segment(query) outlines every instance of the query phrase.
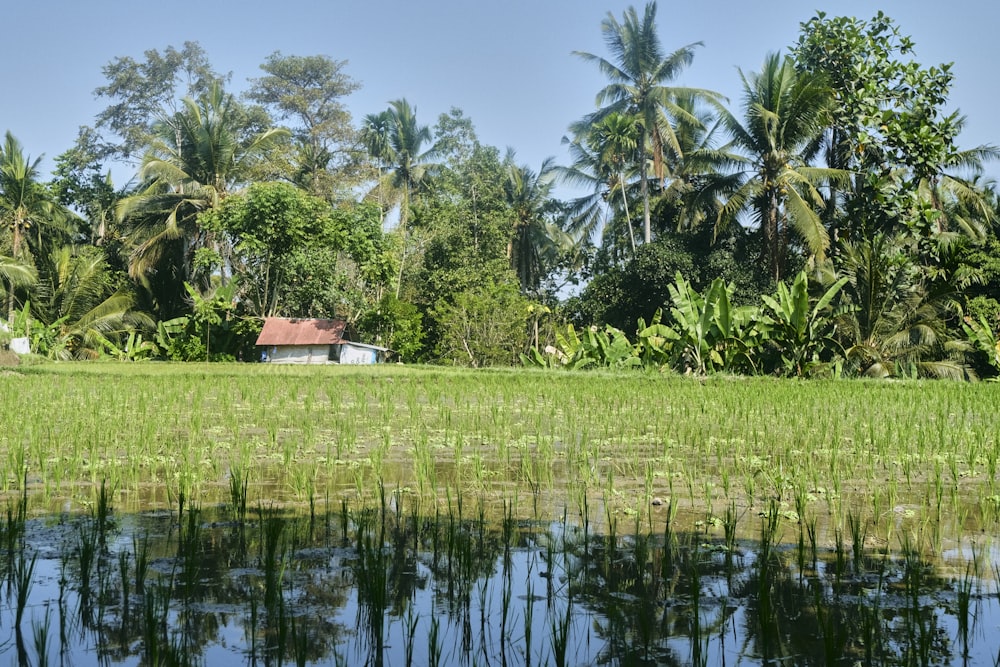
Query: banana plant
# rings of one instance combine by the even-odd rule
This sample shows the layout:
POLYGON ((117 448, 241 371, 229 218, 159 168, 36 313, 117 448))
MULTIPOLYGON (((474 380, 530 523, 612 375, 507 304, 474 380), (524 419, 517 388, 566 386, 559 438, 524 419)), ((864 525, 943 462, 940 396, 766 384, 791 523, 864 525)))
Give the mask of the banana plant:
POLYGON ((761 326, 769 345, 780 358, 782 374, 801 377, 812 375, 829 368, 836 359, 844 356, 843 349, 835 338, 836 318, 844 310, 832 311, 831 304, 848 280, 845 276, 833 284, 817 299, 810 299, 808 274, 804 270, 797 275, 790 288, 783 282, 778 282, 776 295, 763 295, 764 308, 762 313, 761 326))
POLYGON ((577 332, 572 324, 567 324, 565 330, 556 332, 556 345, 548 347, 542 352, 533 347, 527 355, 521 355, 522 363, 529 366, 577 369, 593 366, 620 368, 636 367, 642 364, 636 350, 622 331, 609 325, 603 329, 593 326, 577 332))
POLYGON ((726 283, 720 278, 715 279, 702 296, 677 272, 674 285, 667 286, 674 306, 670 310, 677 338, 673 347, 675 363, 683 372, 701 375, 716 372, 734 372, 746 367, 752 371, 755 367, 753 355, 760 343, 760 334, 755 325, 759 310, 749 306, 737 307, 731 304, 736 285, 726 283))
POLYGON ((128 335, 123 344, 102 336, 101 341, 104 353, 120 361, 137 361, 151 358, 157 355, 159 350, 155 342, 143 339, 142 333, 131 331, 128 335))
POLYGON ((673 329, 662 323, 662 310, 658 308, 648 326, 643 318, 638 319, 636 351, 642 366, 647 369, 654 368, 663 368, 670 365, 673 359, 673 343, 680 338, 679 334, 673 329))

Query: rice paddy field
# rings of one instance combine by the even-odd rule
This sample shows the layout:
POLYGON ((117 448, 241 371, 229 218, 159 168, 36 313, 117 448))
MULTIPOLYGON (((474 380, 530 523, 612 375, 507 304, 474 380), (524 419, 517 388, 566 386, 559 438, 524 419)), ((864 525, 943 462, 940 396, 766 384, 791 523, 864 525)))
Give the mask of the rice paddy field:
POLYGON ((7 507, 0 531, 0 626, 14 629, 0 656, 13 664, 366 664, 404 665, 999 664, 1000 658, 1000 477, 1000 385, 927 382, 816 381, 528 371, 471 371, 401 367, 299 367, 147 364, 57 364, 0 371, 0 507, 7 507))

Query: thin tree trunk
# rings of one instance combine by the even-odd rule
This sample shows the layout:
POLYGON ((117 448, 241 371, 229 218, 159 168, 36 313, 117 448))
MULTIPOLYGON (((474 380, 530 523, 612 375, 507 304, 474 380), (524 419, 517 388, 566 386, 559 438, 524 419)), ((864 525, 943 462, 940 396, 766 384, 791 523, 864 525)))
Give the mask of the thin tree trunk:
POLYGON ((628 227, 633 257, 634 259, 636 252, 636 245, 627 202, 627 198, 625 190, 624 174, 619 172, 620 187, 621 187, 624 210, 625 210, 626 220, 628 227))
POLYGON ((645 150, 645 130, 642 130, 639 135, 639 150, 640 166, 641 188, 644 212, 644 243, 651 243, 651 228, 649 200, 649 193, 647 177, 647 168, 645 150))
POLYGON ((404 266, 406 257, 407 239, 407 233, 406 222, 409 205, 409 189, 407 186, 404 192, 404 198, 400 210, 400 224, 402 235, 402 246, 399 271, 396 289, 396 299, 400 297, 404 266))

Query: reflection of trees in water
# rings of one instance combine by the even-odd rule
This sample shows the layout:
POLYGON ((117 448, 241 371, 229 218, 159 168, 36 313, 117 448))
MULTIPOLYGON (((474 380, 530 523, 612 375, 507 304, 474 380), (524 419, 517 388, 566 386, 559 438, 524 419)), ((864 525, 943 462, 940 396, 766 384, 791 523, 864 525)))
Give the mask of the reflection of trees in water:
POLYGON ((770 664, 792 658, 795 664, 944 664, 955 658, 944 618, 955 595, 947 580, 931 575, 933 568, 920 560, 865 557, 853 565, 820 561, 816 570, 800 570, 795 551, 771 548, 765 553, 752 551, 760 545, 741 544, 733 552, 720 540, 706 540, 705 534, 690 534, 664 539, 656 536, 620 539, 613 543, 602 537, 591 538, 588 544, 569 544, 576 602, 594 614, 594 630, 605 643, 598 660, 603 664, 712 664, 729 655, 770 664))
POLYGON ((83 600, 82 540, 91 519, 79 519, 48 531, 62 540, 55 636, 71 652, 89 645, 103 664, 137 658, 146 665, 167 659, 183 664, 208 660, 222 650, 231 656, 234 630, 242 633, 241 658, 262 664, 340 661, 345 656, 373 664, 397 664, 403 654, 416 665, 427 646, 431 618, 439 623, 441 642, 455 661, 502 656, 501 662, 524 660, 528 611, 536 608, 531 654, 541 664, 557 655, 571 664, 582 661, 616 665, 714 664, 722 658, 764 663, 794 656, 795 664, 940 664, 959 658, 947 625, 958 615, 953 587, 913 552, 898 561, 880 555, 812 561, 791 548, 718 540, 706 532, 662 535, 593 536, 564 525, 509 524, 500 532, 458 510, 427 519, 385 505, 316 524, 308 518, 262 509, 245 522, 233 522, 222 510, 191 511, 183 517, 158 515, 123 521, 100 546, 88 575, 90 595, 83 600), (138 586, 139 544, 148 544, 145 587, 138 586), (501 599, 513 600, 501 617, 501 599))
POLYGON ((734 592, 742 600, 746 611, 743 630, 747 654, 765 661, 793 655, 800 664, 946 664, 952 660, 952 649, 940 606, 952 593, 947 581, 936 577, 922 582, 916 598, 909 598, 902 589, 912 563, 881 559, 869 561, 874 570, 849 570, 837 575, 832 565, 816 571, 800 572, 790 564, 790 554, 771 554, 774 565, 769 581, 772 611, 769 618, 761 618, 762 609, 758 592, 761 588, 760 567, 750 567, 749 575, 734 592))

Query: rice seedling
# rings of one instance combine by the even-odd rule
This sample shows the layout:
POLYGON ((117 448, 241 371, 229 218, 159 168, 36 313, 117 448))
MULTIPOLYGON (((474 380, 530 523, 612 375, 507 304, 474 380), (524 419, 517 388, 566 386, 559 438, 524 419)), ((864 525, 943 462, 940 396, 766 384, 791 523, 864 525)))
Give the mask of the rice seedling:
POLYGON ((51 611, 47 606, 41 622, 33 618, 31 622, 33 645, 35 653, 35 664, 39 667, 46 667, 51 663, 50 655, 51 611))
POLYGON ((432 616, 428 636, 428 667, 440 667, 443 650, 440 637, 440 624, 439 620, 436 616, 432 616))
POLYGON ((573 609, 571 601, 568 601, 562 612, 555 615, 551 618, 551 633, 552 663, 557 667, 565 667, 568 663, 568 652, 570 644, 570 631, 573 609))
POLYGON ((15 609, 14 626, 20 630, 22 620, 27 604, 33 582, 33 576, 37 558, 37 554, 32 554, 30 561, 27 557, 24 548, 18 554, 13 564, 11 575, 15 601, 15 609))
POLYGON ((245 524, 247 515, 248 503, 249 471, 245 471, 241 466, 235 466, 230 469, 229 478, 229 486, 231 507, 234 518, 239 524, 245 524))
POLYGON ((525 602, 525 606, 523 614, 523 643, 522 647, 525 666, 530 667, 532 659, 532 638, 534 607, 534 591, 533 584, 530 578, 530 569, 529 571, 529 579, 526 587, 525 602))

